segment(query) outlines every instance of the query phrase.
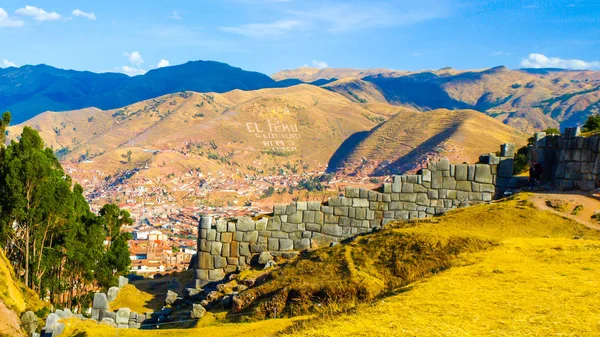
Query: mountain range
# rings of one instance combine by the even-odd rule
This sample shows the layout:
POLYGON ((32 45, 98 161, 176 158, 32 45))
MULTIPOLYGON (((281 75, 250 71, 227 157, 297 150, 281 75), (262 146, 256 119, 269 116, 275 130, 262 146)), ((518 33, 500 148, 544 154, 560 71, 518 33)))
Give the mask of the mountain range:
POLYGON ((12 111, 14 123, 20 123, 46 111, 66 111, 91 107, 102 109, 111 109, 123 107, 140 101, 186 90, 201 92, 215 92, 222 93, 236 89, 247 90, 276 87, 281 85, 266 75, 260 73, 247 71, 218 62, 208 61, 195 61, 176 66, 154 69, 143 75, 131 77, 117 73, 98 73, 58 69, 47 65, 25 66, 0 69, 0 111, 12 111))
POLYGON ((235 89, 252 90, 271 88, 283 88, 306 83, 340 93, 356 103, 362 104, 378 102, 413 108, 422 111, 438 109, 469 109, 479 111, 527 133, 552 127, 567 127, 581 124, 587 117, 600 111, 600 72, 556 69, 528 69, 510 70, 503 66, 487 69, 462 71, 450 68, 428 71, 409 72, 385 69, 317 68, 306 67, 278 72, 270 77, 257 72, 246 71, 226 64, 212 61, 195 61, 179 65, 152 70, 145 74, 133 77, 115 73, 95 73, 59 69, 44 65, 16 67, 0 69, 0 111, 7 110, 13 112, 13 121, 17 123, 23 122, 45 111, 66 111, 91 107, 107 110, 119 108, 141 101, 183 91, 225 93, 235 89))

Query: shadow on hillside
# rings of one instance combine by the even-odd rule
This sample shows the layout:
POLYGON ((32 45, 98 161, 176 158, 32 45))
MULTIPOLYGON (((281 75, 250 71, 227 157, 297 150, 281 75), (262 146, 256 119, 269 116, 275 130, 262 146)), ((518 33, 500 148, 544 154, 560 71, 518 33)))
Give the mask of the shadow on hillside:
POLYGON ((472 106, 463 102, 456 100, 449 96, 442 86, 442 85, 450 79, 440 77, 432 73, 427 72, 419 74, 397 77, 370 76, 363 79, 372 83, 379 87, 387 101, 393 103, 412 104, 418 106, 424 109, 436 109, 440 108, 453 109, 470 109, 472 106))
POLYGON ((326 173, 333 173, 342 168, 344 163, 348 156, 356 147, 361 142, 368 137, 368 135, 373 131, 360 131, 362 132, 357 132, 352 135, 343 142, 329 160, 328 167, 326 173))
POLYGON ((416 168, 415 166, 422 162, 428 154, 440 147, 441 143, 450 137, 453 133, 457 131, 458 125, 453 125, 453 126, 434 136, 428 139, 405 155, 397 159, 385 167, 378 167, 373 173, 374 176, 394 174, 401 174, 412 169, 416 168))

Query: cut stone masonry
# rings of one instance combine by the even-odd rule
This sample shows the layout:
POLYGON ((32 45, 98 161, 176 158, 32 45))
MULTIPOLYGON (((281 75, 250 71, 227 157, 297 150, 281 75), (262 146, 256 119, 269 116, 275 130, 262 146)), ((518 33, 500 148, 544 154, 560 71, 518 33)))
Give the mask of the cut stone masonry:
POLYGON ((308 248, 319 247, 344 240, 359 234, 368 233, 391 221, 423 218, 444 213, 448 210, 491 201, 508 189, 517 187, 518 180, 512 177, 514 158, 514 144, 503 144, 499 156, 492 153, 480 157, 480 162, 476 164, 451 164, 447 158, 435 162, 413 175, 394 176, 393 183, 385 183, 379 191, 347 187, 344 196, 329 198, 328 203, 312 202, 298 202, 287 205, 275 205, 272 214, 255 219, 244 217, 236 219, 215 219, 209 216, 202 216, 199 226, 198 253, 196 274, 197 284, 220 280, 228 273, 234 272, 241 266, 249 265, 261 252, 269 252, 274 256, 289 258, 308 248))

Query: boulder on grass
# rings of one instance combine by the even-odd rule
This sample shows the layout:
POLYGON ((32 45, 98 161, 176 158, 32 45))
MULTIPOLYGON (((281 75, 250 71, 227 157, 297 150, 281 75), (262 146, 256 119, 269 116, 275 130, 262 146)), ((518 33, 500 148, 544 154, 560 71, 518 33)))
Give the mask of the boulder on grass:
POLYGON ((205 314, 206 313, 206 309, 200 304, 193 304, 193 307, 191 312, 190 315, 191 318, 196 319, 202 318, 205 314))

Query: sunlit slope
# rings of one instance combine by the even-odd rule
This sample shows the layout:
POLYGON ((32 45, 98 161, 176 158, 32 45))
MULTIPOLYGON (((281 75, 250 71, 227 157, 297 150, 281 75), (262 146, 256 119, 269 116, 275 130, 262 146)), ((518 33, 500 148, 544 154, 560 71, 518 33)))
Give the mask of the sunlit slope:
POLYGON ((208 162, 216 156, 237 164, 236 170, 244 170, 249 166, 265 165, 269 167, 283 160, 292 162, 300 160, 312 167, 324 166, 343 141, 355 133, 369 130, 401 109, 384 103, 373 107, 363 107, 334 92, 310 85, 300 85, 289 88, 248 91, 235 90, 224 94, 204 94, 188 92, 169 95, 137 103, 121 109, 106 111, 91 109, 62 113, 45 113, 23 124, 10 128, 8 137, 16 137, 26 124, 39 130, 46 143, 65 153, 64 161, 72 163, 94 160, 94 166, 110 172, 120 169, 137 167, 152 159, 156 161, 169 152, 176 153, 190 144, 197 148, 198 155, 194 164, 206 171, 212 170, 208 162), (128 151, 132 152, 131 160, 126 159, 128 151))
POLYGON ((26 335, 21 331, 19 318, 22 313, 27 310, 38 310, 45 306, 43 302, 39 300, 34 292, 26 288, 14 275, 12 267, 10 263, 1 250, 0 252, 0 336, 22 336, 26 335))
POLYGON ((354 313, 307 323, 296 329, 289 335, 298 336, 382 336, 386 335, 403 336, 425 335, 430 336, 464 335, 483 336, 493 335, 502 336, 527 335, 537 336, 564 335, 592 336, 600 334, 598 302, 600 295, 596 290, 600 284, 597 273, 600 268, 600 236, 598 231, 588 229, 577 223, 546 211, 535 210, 524 195, 512 201, 474 207, 453 212, 435 221, 397 230, 401 233, 452 237, 468 235, 474 238, 498 241, 498 247, 475 253, 467 253, 449 270, 423 281, 398 290, 398 294, 382 299, 375 304, 359 306, 354 313))
POLYGON ((422 109, 446 108, 451 109, 472 109, 483 112, 505 123, 529 133, 551 127, 576 125, 584 121, 588 115, 599 112, 600 106, 600 73, 588 71, 568 71, 556 69, 538 69, 510 70, 504 67, 496 67, 492 69, 455 72, 422 72, 405 75, 401 74, 379 74, 362 78, 362 80, 374 83, 389 103, 416 106, 422 109))
MULTIPOLYGON (((377 127, 352 148, 348 150, 343 160, 350 169, 355 169, 363 160, 367 159, 379 165, 367 169, 377 174, 385 174, 401 172, 417 168, 428 159, 439 157, 447 157, 453 162, 459 163, 466 162, 476 162, 481 154, 498 151, 500 143, 513 143, 518 146, 526 144, 526 135, 517 130, 483 114, 470 110, 449 110, 441 109, 424 112, 419 112, 409 109, 403 111, 377 127)), ((342 162, 338 165, 344 166, 342 162)))

